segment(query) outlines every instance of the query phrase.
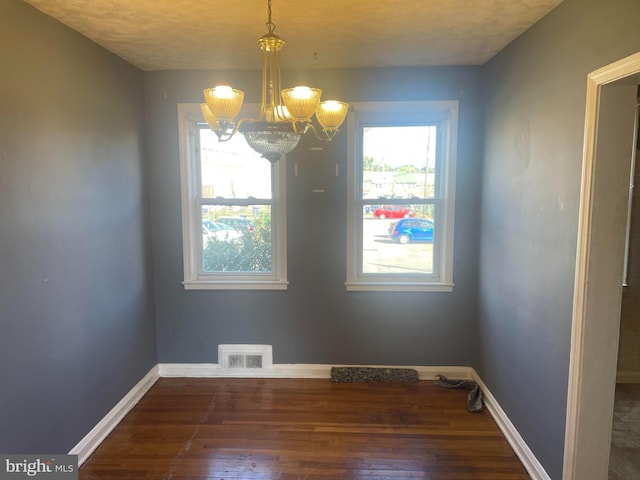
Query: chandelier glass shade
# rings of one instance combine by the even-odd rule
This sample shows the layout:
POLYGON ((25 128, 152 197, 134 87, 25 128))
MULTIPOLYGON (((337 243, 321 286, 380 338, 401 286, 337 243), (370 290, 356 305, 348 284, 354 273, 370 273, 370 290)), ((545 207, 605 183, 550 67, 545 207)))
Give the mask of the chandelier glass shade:
POLYGON ((245 93, 229 86, 217 86, 203 90, 205 102, 200 105, 203 117, 220 141, 228 140, 239 131, 245 138, 250 147, 270 161, 275 162, 295 148, 301 137, 311 129, 319 139, 330 141, 334 136, 345 119, 349 104, 335 100, 321 101, 322 90, 301 85, 286 89, 281 89, 280 52, 286 42, 273 33, 275 26, 271 20, 271 0, 268 0, 268 33, 262 36, 258 41, 262 54, 262 90, 260 112, 256 118, 246 118, 236 119, 242 108, 245 93), (317 129, 312 121, 314 114, 321 131, 317 129))

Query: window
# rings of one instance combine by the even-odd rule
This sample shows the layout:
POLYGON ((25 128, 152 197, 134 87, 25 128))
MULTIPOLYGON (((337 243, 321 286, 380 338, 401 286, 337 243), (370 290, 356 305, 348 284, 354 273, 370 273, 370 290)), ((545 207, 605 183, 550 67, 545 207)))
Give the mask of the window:
POLYGON ((198 105, 180 104, 179 111, 184 274, 184 289, 286 289, 285 186, 285 158, 273 165, 252 150, 239 133, 227 142, 219 142, 202 118, 198 105))
POLYGON ((353 104, 348 120, 349 138, 349 154, 348 163, 347 290, 432 291, 453 291, 453 249, 456 147, 457 129, 457 101, 443 102, 404 102, 353 104))

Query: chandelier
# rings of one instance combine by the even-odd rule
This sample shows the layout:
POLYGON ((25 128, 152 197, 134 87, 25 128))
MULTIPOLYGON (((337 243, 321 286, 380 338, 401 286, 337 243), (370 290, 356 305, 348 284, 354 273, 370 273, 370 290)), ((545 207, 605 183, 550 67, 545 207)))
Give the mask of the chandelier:
POLYGON ((255 118, 243 118, 236 120, 243 104, 244 92, 228 86, 217 86, 203 90, 205 102, 201 104, 201 110, 205 120, 217 136, 219 141, 228 141, 239 131, 245 138, 250 147, 273 163, 294 149, 303 135, 311 129, 320 140, 331 141, 346 117, 349 104, 334 100, 321 101, 321 89, 304 86, 297 86, 293 88, 281 89, 280 52, 285 43, 283 39, 273 33, 276 27, 271 18, 271 0, 268 0, 268 32, 257 40, 262 53, 262 88, 260 114, 255 118), (323 131, 319 132, 312 122, 313 115, 323 131))

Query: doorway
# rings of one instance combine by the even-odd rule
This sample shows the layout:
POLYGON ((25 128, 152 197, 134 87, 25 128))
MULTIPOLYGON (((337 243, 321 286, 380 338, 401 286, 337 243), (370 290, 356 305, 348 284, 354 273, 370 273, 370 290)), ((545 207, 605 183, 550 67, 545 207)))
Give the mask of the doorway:
POLYGON ((608 471, 620 323, 620 314, 628 202, 629 175, 631 166, 637 86, 640 82, 640 52, 591 73, 588 77, 584 151, 573 311, 572 338, 568 391, 563 480, 606 479, 608 471))
POLYGON ((623 284, 617 369, 609 467, 609 480, 625 480, 631 478, 640 478, 640 189, 634 187, 640 184, 640 169, 636 168, 640 144, 638 144, 638 122, 640 111, 640 104, 636 100, 636 156, 632 163, 632 179, 630 188, 623 284))

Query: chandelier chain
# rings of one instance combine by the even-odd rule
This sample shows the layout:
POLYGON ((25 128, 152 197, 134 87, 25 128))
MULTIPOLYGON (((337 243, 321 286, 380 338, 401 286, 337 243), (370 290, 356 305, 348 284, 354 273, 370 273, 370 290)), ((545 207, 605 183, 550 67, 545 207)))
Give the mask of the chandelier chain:
POLYGON ((269 34, 273 34, 274 30, 275 30, 276 26, 272 21, 272 15, 271 0, 268 0, 267 8, 268 18, 268 22, 265 24, 268 28, 268 32, 269 34))

